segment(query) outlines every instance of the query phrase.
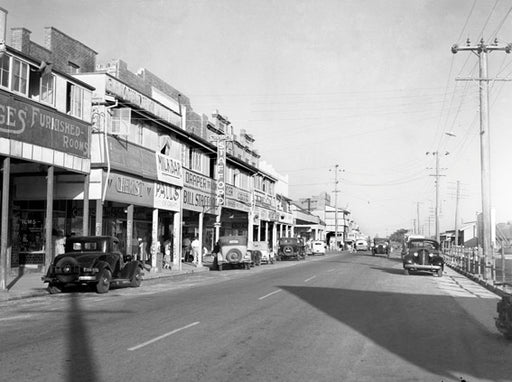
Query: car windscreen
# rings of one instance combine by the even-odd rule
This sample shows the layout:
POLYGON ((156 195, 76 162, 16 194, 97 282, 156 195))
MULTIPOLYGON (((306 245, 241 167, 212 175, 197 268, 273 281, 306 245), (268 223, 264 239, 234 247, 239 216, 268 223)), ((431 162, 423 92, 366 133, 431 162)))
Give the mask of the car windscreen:
POLYGON ((412 248, 425 249, 432 250, 436 250, 439 248, 438 247, 437 243, 428 241, 412 241, 409 243, 409 247, 412 248))

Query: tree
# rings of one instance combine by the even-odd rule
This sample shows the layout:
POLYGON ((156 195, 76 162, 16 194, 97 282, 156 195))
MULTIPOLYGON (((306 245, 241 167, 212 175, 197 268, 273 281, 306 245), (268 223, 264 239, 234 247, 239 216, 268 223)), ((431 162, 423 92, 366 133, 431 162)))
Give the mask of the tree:
POLYGON ((408 231, 408 229, 400 229, 391 234, 390 237, 390 241, 401 242, 403 242, 405 235, 408 231))

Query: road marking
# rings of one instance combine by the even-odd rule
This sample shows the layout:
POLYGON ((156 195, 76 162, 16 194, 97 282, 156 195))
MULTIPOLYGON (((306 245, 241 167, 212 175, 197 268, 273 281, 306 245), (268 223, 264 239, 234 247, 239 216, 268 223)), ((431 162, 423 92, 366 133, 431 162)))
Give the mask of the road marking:
POLYGON ((318 276, 313 276, 305 280, 304 281, 304 282, 308 282, 313 279, 317 277, 318 276))
POLYGON ((327 273, 335 271, 337 269, 333 268, 326 271, 329 272, 327 273))
POLYGON ((275 291, 270 293, 259 298, 259 300, 262 300, 281 291, 282 290, 277 290, 275 291))
POLYGON ((28 318, 32 317, 32 315, 30 314, 26 314, 24 315, 14 316, 10 317, 0 318, 0 321, 3 321, 14 320, 28 318))
POLYGON ((153 343, 169 336, 199 324, 201 322, 195 322, 167 333, 152 339, 148 341, 133 347, 126 349, 129 351, 134 351, 153 343))

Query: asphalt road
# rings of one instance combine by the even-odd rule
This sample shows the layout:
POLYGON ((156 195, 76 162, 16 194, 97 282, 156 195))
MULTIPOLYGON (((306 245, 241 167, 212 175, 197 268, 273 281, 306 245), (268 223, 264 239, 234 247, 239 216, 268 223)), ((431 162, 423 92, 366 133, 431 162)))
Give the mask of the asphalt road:
POLYGON ((104 296, 91 293, 64 294, 0 304, 0 380, 11 381, 351 381, 461 381, 512 381, 512 345, 495 330, 493 321, 498 297, 449 269, 442 278, 425 275, 404 276, 398 258, 372 257, 367 253, 350 254, 344 253, 295 262, 291 261, 251 269, 204 273, 143 284, 142 288, 113 290, 104 296))

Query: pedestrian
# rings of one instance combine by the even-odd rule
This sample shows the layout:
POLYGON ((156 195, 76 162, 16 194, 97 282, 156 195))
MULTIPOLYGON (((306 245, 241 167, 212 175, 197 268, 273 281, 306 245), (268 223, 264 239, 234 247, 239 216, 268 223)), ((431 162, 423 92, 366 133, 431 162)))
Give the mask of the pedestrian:
POLYGON ((142 238, 139 237, 138 240, 138 258, 141 262, 145 262, 147 258, 146 245, 142 238))
POLYGON ((172 242, 170 238, 167 238, 164 242, 163 247, 164 245, 164 268, 167 269, 171 269, 172 257, 172 242))
POLYGON ((193 242, 192 240, 191 244, 193 259, 193 263, 197 265, 199 261, 199 256, 201 256, 200 249, 201 246, 197 236, 195 236, 193 242))
POLYGON ((186 262, 190 261, 189 260, 191 241, 188 236, 183 239, 182 250, 182 261, 186 262))

